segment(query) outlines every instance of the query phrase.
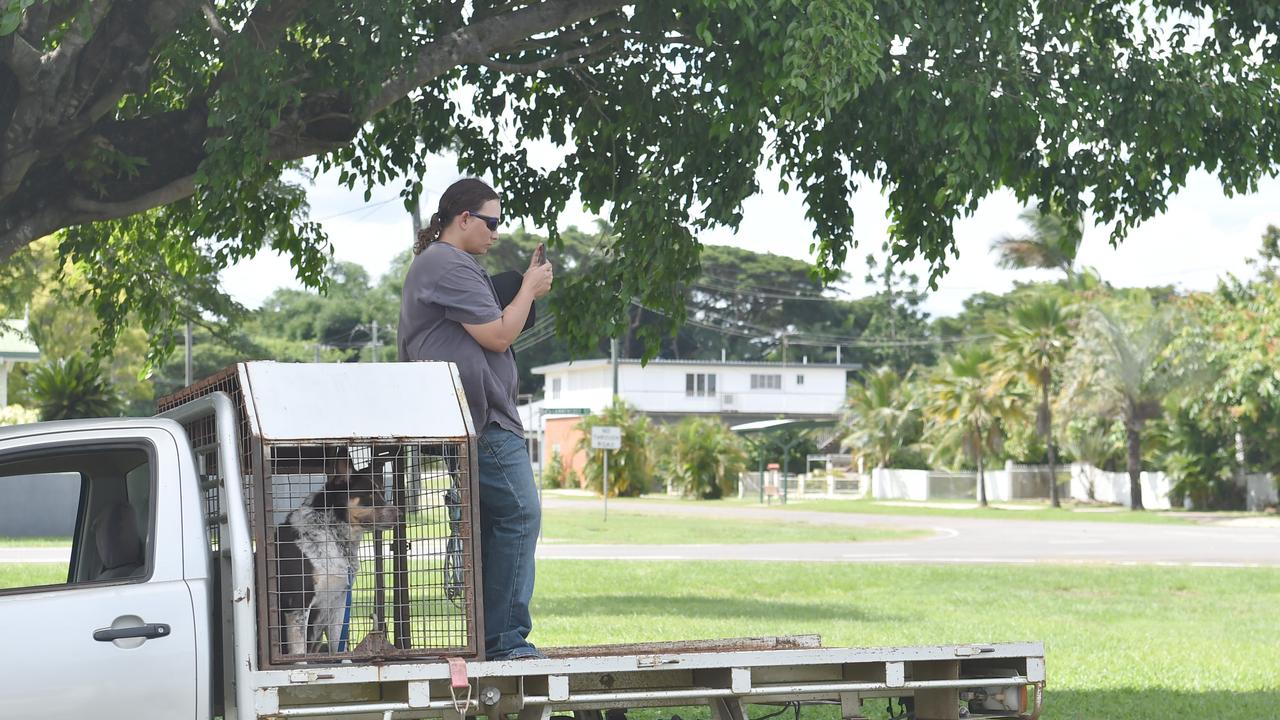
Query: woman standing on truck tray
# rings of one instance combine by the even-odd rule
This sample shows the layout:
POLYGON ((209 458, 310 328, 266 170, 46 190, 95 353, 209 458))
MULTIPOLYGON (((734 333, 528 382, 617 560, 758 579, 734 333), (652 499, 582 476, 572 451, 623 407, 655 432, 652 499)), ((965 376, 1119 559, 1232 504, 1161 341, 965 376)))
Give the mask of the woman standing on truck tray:
POLYGON ((540 509, 530 461, 516 404, 517 372, 511 345, 522 331, 534 300, 549 292, 554 275, 540 244, 515 297, 504 309, 488 276, 477 261, 496 242, 501 213, 499 194, 479 179, 461 179, 445 190, 427 228, 419 232, 403 288, 398 337, 398 359, 451 361, 457 364, 478 437, 485 647, 486 659, 545 658, 527 639, 532 623, 529 608, 534 586, 534 555, 540 524, 540 509))

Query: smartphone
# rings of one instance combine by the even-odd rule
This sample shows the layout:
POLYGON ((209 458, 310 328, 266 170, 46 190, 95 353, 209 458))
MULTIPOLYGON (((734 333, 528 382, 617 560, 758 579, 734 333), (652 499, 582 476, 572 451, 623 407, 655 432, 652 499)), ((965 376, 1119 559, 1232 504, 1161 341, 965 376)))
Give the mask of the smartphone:
POLYGON ((534 257, 534 264, 538 266, 546 263, 545 244, 540 243, 535 250, 534 257))

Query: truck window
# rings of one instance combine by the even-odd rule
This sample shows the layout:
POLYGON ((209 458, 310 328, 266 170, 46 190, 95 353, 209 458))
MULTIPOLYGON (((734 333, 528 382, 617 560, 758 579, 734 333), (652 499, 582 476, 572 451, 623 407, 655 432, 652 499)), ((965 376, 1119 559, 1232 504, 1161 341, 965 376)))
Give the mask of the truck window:
POLYGON ((94 583, 139 582, 149 574, 153 479, 148 451, 135 446, 52 453, 48 451, 0 464, 0 541, 18 561, 0 574, 0 592, 94 583))

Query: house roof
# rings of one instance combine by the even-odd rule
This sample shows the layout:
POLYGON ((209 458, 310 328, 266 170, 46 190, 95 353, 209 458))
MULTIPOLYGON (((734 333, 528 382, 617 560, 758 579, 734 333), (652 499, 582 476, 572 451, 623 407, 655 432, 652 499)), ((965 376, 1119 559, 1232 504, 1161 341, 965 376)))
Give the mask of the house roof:
POLYGON ((763 432, 784 428, 806 429, 818 427, 829 427, 836 424, 836 417, 828 419, 800 418, 782 418, 752 422, 731 426, 730 430, 737 433, 744 434, 763 432))
MULTIPOLYGON (((799 369, 822 370, 830 369, 857 370, 862 368, 861 363, 795 363, 675 359, 660 358, 649 361, 648 365, 665 365, 711 367, 752 367, 782 369, 799 369)), ((611 362, 609 358, 594 358, 570 361, 531 368, 531 373, 544 375, 552 372, 566 370, 579 370, 610 366, 611 362)), ((618 359, 619 365, 642 365, 640 359, 618 359)))
POLYGON ((24 319, 0 319, 0 359, 11 361, 34 361, 40 359, 40 350, 31 339, 28 330, 28 322, 24 319))

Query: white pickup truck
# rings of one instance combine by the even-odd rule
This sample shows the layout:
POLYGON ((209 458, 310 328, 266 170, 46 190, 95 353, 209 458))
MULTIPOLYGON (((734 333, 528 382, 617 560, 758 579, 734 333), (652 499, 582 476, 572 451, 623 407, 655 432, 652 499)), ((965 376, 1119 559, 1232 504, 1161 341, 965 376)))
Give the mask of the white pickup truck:
POLYGON ((79 497, 66 583, 0 590, 0 718, 144 720, 330 717, 377 719, 517 715, 523 720, 546 720, 557 710, 588 719, 646 707, 709 706, 713 720, 747 720, 750 705, 838 704, 843 718, 862 718, 863 700, 890 698, 909 717, 926 720, 967 717, 1036 718, 1042 703, 1045 673, 1043 645, 1034 642, 903 647, 827 648, 811 636, 551 649, 549 659, 487 662, 474 650, 479 614, 473 603, 426 603, 427 595, 471 594, 476 570, 470 518, 448 504, 467 501, 467 467, 474 436, 454 368, 446 364, 290 365, 245 362, 173 399, 162 416, 53 422, 0 428, 0 482, 17 477, 74 484, 79 497), (291 657, 275 626, 280 577, 271 572, 273 525, 300 499, 286 484, 308 475, 306 446, 343 447, 346 457, 387 458, 388 493, 401 507, 401 524, 362 542, 360 574, 348 591, 348 624, 332 654, 291 657), (458 619, 466 637, 431 633, 435 617, 458 619), (312 445, 281 445, 292 425, 312 445), (432 485, 424 468, 435 468, 453 487, 432 485), (442 463, 450 441, 459 443, 459 456, 442 463), (429 521, 432 510, 453 510, 440 522, 429 521), (343 417, 343 435, 334 431, 332 417, 343 417), (461 425, 440 430, 441 415, 461 425), (351 423, 372 407, 371 420, 351 423))

